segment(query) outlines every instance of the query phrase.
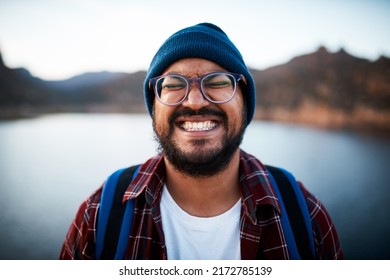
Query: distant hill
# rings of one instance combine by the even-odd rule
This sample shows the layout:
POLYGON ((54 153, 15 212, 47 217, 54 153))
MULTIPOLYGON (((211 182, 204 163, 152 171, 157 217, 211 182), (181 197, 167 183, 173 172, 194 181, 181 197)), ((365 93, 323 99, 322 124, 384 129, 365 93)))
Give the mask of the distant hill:
POLYGON ((3 61, 0 53, 0 118, 29 117, 47 113, 70 112, 123 112, 127 113, 136 112, 146 112, 143 104, 142 85, 146 72, 128 73, 118 73, 106 72, 86 73, 66 80, 56 81, 47 81, 34 77, 25 69, 11 69, 4 65, 3 61))
POLYGON ((121 73, 102 71, 104 72, 87 73, 73 77, 69 79, 56 81, 48 81, 47 84, 52 87, 55 88, 67 90, 78 90, 83 89, 89 87, 95 87, 104 86, 105 84, 114 83, 121 78, 125 78, 130 75, 126 73, 121 73))
POLYGON ((256 82, 257 96, 257 118, 264 119, 304 123, 329 128, 349 128, 369 130, 382 130, 390 132, 390 59, 383 56, 374 62, 354 57, 341 50, 336 53, 329 53, 325 48, 321 47, 314 53, 297 57, 285 64, 269 68, 263 71, 253 71, 253 75, 256 82))
MULTIPOLYGON (((390 58, 382 57, 374 62, 364 59, 354 57, 342 50, 336 53, 330 53, 322 46, 316 52, 294 58, 286 64, 276 66, 263 70, 252 70, 257 90, 257 108, 255 117, 259 119, 301 123, 333 129, 360 129, 384 132, 390 135, 390 58)), ((106 72, 86 73, 63 81, 45 81, 32 76, 26 69, 11 69, 4 65, 0 55, 0 118, 28 117, 46 113, 67 112, 112 112, 133 113, 146 112, 143 101, 142 86, 146 73, 142 71, 134 73, 118 73, 106 72)))
POLYGON ((35 105, 35 104, 46 103, 50 99, 50 95, 46 85, 45 85, 44 81, 34 77, 32 77, 28 70, 22 68, 14 69, 10 69, 5 66, 3 62, 1 54, 0 55, 0 103, 1 115, 3 115, 4 110, 7 106, 12 107, 21 103, 35 105))

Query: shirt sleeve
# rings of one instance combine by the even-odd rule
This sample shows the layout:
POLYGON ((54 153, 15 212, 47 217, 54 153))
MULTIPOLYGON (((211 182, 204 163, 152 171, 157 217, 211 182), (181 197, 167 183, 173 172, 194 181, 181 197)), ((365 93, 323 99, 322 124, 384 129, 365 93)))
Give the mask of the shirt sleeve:
POLYGON ((100 199, 102 191, 102 186, 92 194, 81 204, 69 229, 62 246, 59 258, 61 260, 80 260, 95 259, 96 226, 98 209, 100 204, 100 199))
POLYGON ((315 245, 316 254, 315 258, 318 259, 331 260, 344 259, 343 253, 340 241, 334 224, 328 212, 325 207, 319 199, 312 194, 305 188, 301 182, 298 182, 302 190, 307 202, 310 214, 312 221, 313 232, 315 245))

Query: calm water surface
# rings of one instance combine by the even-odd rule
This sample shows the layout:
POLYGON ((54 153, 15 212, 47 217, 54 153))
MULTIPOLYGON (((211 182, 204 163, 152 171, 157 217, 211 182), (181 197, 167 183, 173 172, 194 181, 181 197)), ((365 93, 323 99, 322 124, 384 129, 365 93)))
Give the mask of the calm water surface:
MULTIPOLYGON (((40 117, 35 119, 0 122, 0 259, 57 259, 63 239, 80 203, 103 182, 107 175, 119 168, 142 162, 155 154, 156 147, 153 137, 150 117, 145 115, 99 115, 65 114, 40 117)), ((390 195, 388 175, 390 171, 390 144, 388 139, 384 139, 343 132, 333 132, 311 129, 298 126, 261 122, 253 122, 248 128, 242 147, 246 151, 256 156, 265 163, 283 167, 289 170, 323 201, 330 213, 339 232, 347 259, 390 259, 390 228, 389 209, 390 195)))

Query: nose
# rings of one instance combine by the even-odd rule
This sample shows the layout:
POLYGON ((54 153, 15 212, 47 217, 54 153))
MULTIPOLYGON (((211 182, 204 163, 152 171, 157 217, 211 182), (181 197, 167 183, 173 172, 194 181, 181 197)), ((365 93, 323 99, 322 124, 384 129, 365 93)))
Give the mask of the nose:
POLYGON ((182 105, 188 107, 193 108, 191 109, 196 110, 206 106, 210 104, 210 103, 203 95, 201 91, 199 83, 193 82, 189 85, 189 91, 187 97, 183 102, 182 105))

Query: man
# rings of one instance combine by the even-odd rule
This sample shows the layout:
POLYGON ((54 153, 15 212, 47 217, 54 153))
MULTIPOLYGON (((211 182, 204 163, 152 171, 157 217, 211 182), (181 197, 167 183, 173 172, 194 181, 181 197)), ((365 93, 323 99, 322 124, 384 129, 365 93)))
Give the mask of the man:
MULTIPOLYGON (((142 164, 139 171, 126 190, 122 201, 135 200, 135 206, 132 225, 124 255, 125 259, 291 259, 280 219, 281 208, 275 194, 275 190, 265 167, 259 160, 239 149, 246 128, 253 118, 255 107, 255 88, 253 79, 240 53, 224 32, 217 26, 207 23, 203 23, 180 30, 165 41, 153 58, 144 83, 144 94, 147 108, 152 117, 154 131, 161 153, 142 164)), ((102 191, 102 186, 82 204, 67 235, 60 254, 60 259, 95 259, 97 217, 102 191)), ((321 202, 301 185, 311 216, 316 259, 342 259, 343 255, 334 225, 321 202)))

